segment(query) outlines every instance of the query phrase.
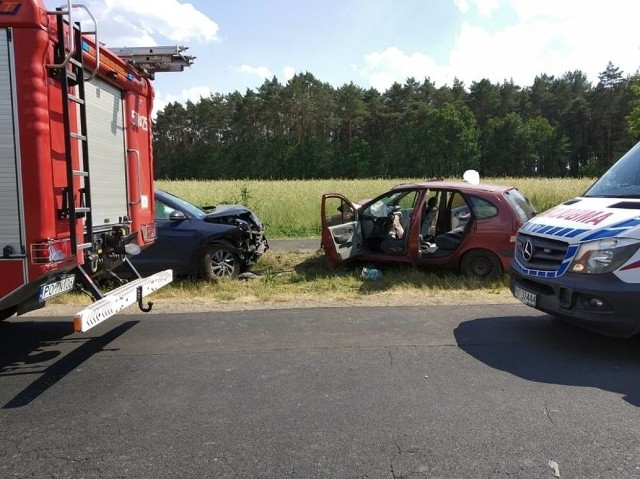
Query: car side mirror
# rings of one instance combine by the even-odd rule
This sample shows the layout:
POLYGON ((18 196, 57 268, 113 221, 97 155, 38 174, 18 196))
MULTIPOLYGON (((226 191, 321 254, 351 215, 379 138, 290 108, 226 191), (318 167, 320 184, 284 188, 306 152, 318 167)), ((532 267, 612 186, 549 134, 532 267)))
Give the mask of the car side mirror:
POLYGON ((176 221, 176 222, 185 220, 186 216, 183 212, 178 210, 175 210, 170 213, 169 218, 170 221, 176 221))

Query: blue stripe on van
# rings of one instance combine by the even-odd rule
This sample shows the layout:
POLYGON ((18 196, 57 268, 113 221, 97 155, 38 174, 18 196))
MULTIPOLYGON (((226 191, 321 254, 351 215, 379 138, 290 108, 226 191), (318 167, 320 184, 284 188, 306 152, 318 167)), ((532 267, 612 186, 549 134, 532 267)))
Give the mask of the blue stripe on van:
POLYGON ((605 229, 597 231, 590 235, 584 238, 584 241, 613 237, 617 236, 639 225, 640 225, 640 218, 632 218, 613 225, 605 229))
POLYGON ((531 224, 527 223, 521 227, 520 231, 526 233, 543 234, 562 237, 576 237, 590 230, 584 229, 580 229, 565 227, 543 224, 531 224))

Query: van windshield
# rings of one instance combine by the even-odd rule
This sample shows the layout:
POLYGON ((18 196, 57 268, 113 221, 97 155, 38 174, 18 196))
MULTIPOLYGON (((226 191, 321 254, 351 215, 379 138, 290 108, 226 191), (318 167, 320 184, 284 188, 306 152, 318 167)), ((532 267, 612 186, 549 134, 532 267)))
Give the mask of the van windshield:
POLYGON ((599 179, 588 189, 584 196, 589 197, 640 197, 640 143, 638 143, 621 158, 599 179))

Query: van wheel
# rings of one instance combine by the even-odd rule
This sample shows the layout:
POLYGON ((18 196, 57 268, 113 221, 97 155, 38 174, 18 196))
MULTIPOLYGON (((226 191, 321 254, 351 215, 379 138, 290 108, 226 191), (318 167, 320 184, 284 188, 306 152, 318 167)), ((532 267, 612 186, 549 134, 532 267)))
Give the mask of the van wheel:
POLYGON ((468 252, 464 255, 461 264, 461 270, 466 276, 482 279, 495 279, 502 276, 503 271, 501 263, 497 256, 488 250, 476 249, 468 252))
POLYGON ((206 249, 202 259, 203 272, 206 279, 216 279, 226 277, 234 278, 239 274, 241 267, 240 260, 237 254, 225 246, 218 245, 211 246, 206 249))

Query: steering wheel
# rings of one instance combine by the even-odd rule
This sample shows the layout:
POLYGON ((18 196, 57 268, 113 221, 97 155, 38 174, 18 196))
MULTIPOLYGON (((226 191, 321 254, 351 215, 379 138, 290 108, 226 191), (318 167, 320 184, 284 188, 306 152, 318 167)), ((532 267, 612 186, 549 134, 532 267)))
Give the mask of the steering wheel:
POLYGON ((389 218, 387 217, 376 217, 374 220, 374 225, 375 225, 379 227, 384 227, 388 224, 389 218))
POLYGON ((388 217, 376 217, 373 221, 374 229, 377 233, 378 234, 382 235, 386 233, 388 231, 389 227, 389 221, 390 221, 388 217))

